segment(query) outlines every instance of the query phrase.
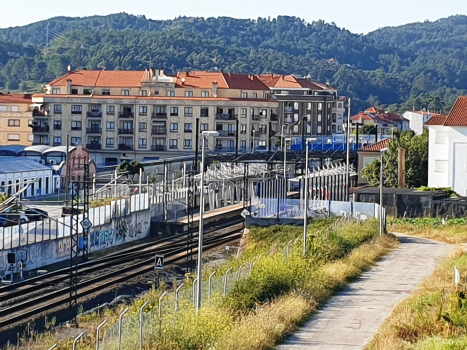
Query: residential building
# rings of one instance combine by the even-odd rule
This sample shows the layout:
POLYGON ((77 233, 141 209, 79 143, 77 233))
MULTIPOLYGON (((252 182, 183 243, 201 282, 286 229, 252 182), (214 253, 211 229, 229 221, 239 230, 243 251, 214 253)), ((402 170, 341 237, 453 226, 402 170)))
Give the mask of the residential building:
POLYGON ((433 117, 441 116, 441 114, 433 113, 429 111, 406 111, 403 115, 404 119, 408 120, 409 124, 409 128, 414 131, 417 135, 419 135, 423 134, 425 123, 433 117))
POLYGON ((218 130, 220 135, 206 145, 210 151, 231 151, 237 148, 266 149, 270 141, 270 137, 278 128, 277 113, 278 101, 271 96, 269 88, 257 76, 217 72, 182 72, 175 76, 169 76, 159 69, 151 69, 144 71, 100 71, 92 70, 74 71, 70 68, 68 74, 45 85, 45 93, 33 95, 33 102, 41 107, 34 117, 35 125, 41 127, 34 132, 34 143, 54 146, 65 145, 67 132, 72 145, 82 144, 93 153, 92 157, 98 163, 114 163, 126 159, 142 159, 156 156, 167 157, 172 152, 194 152, 196 143, 196 123, 199 123, 199 132, 206 130, 218 130))
POLYGON ((383 136, 392 134, 393 130, 397 129, 401 130, 405 130, 409 128, 409 122, 399 115, 397 114, 381 110, 375 107, 371 107, 358 114, 351 117, 351 133, 357 128, 367 124, 371 124, 375 126, 378 134, 383 136))
POLYGON ((0 145, 31 145, 33 140, 33 132, 30 126, 33 115, 36 111, 33 112, 31 105, 32 101, 32 96, 27 94, 4 94, 0 92, 0 145))
POLYGON ((368 183, 366 180, 361 177, 361 172, 365 167, 369 165, 376 159, 380 158, 382 149, 387 148, 391 139, 388 138, 381 141, 365 146, 361 148, 357 151, 358 159, 358 174, 357 185, 364 185, 368 183))
POLYGON ((462 196, 467 196, 467 164, 466 160, 467 148, 467 96, 461 96, 457 100, 454 106, 448 116, 434 116, 425 123, 429 131, 428 177, 428 187, 450 187, 457 193, 462 196))

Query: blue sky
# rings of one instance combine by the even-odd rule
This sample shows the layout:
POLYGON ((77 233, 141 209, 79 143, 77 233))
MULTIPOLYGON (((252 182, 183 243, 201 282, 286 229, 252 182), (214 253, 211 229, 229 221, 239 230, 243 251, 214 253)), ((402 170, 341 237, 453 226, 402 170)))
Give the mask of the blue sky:
POLYGON ((467 15, 467 0, 461 0, 344 0, 322 1, 310 0, 265 0, 261 1, 249 0, 218 1, 210 0, 189 0, 151 1, 133 0, 129 1, 119 0, 80 0, 76 1, 52 0, 24 0, 18 1, 0 0, 0 9, 1 15, 0 28, 23 25, 57 16, 79 17, 97 15, 106 15, 112 13, 125 12, 137 15, 142 14, 151 19, 171 19, 181 15, 190 16, 210 17, 225 16, 241 18, 275 17, 279 15, 291 15, 300 17, 309 22, 320 19, 330 22, 335 22, 340 28, 344 27, 354 33, 366 33, 382 27, 398 25, 415 22, 431 21, 452 15, 461 14, 467 15))

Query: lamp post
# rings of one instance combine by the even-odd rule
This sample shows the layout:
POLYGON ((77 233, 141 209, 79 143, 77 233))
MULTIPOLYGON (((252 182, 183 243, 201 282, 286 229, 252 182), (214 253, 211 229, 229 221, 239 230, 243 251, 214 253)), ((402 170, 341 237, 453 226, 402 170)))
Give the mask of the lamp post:
POLYGON ((304 193, 304 200, 303 211, 304 221, 303 226, 304 224, 303 231, 303 255, 307 254, 306 253, 307 243, 307 223, 308 201, 308 195, 309 187, 308 189, 309 167, 309 144, 311 141, 315 141, 318 139, 316 138, 306 138, 305 145, 306 149, 305 166, 305 170, 304 193))
POLYGON ((196 308, 197 314, 201 306, 202 298, 202 267, 203 265, 202 260, 203 238, 203 225, 204 203, 204 184, 205 152, 205 142, 208 136, 217 136, 220 134, 216 131, 202 131, 202 151, 201 164, 200 197, 199 229, 198 240, 198 255, 197 274, 198 278, 197 291, 197 299, 196 308))
POLYGON ((382 235, 383 231, 383 157, 384 153, 390 148, 384 148, 380 150, 381 154, 380 165, 380 214, 379 212, 380 220, 380 236, 382 235))
POLYGON ((256 131, 253 127, 252 130, 252 153, 254 153, 255 149, 255 133, 256 131))
POLYGON ((349 199, 349 175, 350 147, 350 130, 351 108, 351 98, 349 98, 348 101, 348 112, 347 125, 343 125, 346 136, 346 170, 345 189, 346 193, 345 194, 345 200, 348 201, 349 199))
POLYGON ((283 145, 284 159, 284 163, 283 176, 285 180, 286 178, 286 165, 287 147, 287 141, 291 141, 291 138, 284 138, 283 141, 284 141, 283 145))

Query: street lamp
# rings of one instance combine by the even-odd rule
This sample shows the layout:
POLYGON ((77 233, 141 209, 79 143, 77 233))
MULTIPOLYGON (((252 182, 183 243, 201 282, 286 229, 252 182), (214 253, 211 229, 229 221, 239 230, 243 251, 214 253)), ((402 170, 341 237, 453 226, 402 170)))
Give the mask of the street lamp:
POLYGON ((291 141, 291 138, 284 138, 283 150, 284 154, 284 163, 283 176, 285 180, 286 178, 286 163, 287 147, 287 141, 291 141))
POLYGON ((390 148, 388 148, 387 147, 380 150, 381 154, 380 165, 380 214, 379 212, 380 220, 380 236, 382 235, 383 231, 383 157, 384 153, 390 148))
POLYGON ((304 194, 304 204, 303 209, 304 221, 303 226, 304 224, 303 231, 303 255, 307 254, 306 253, 307 243, 307 223, 308 201, 308 195, 309 187, 308 189, 309 167, 309 144, 311 141, 315 141, 318 139, 316 138, 306 138, 305 147, 306 147, 305 168, 304 194))
POLYGON ((253 127, 252 130, 252 153, 254 153, 255 149, 255 133, 256 131, 253 127))
POLYGON ((203 225, 204 203, 204 179, 205 157, 205 142, 208 136, 217 136, 220 134, 216 131, 202 131, 202 147, 201 166, 200 195, 200 204, 199 223, 198 246, 198 255, 197 274, 198 278, 197 287, 197 301, 196 308, 197 314, 201 306, 202 296, 202 260, 203 238, 203 225))

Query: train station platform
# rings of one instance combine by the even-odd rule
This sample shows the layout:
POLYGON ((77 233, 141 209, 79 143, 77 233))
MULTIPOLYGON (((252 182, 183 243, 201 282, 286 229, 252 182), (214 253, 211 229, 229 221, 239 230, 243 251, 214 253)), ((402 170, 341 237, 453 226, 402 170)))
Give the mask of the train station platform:
MULTIPOLYGON (((226 216, 230 216, 235 215, 238 210, 239 215, 243 209, 243 203, 239 203, 231 205, 225 207, 217 208, 213 210, 209 211, 205 211, 203 215, 203 221, 209 220, 215 217, 221 219, 226 216)), ((188 217, 184 217, 184 218, 177 220, 178 223, 183 224, 188 224, 188 217)), ((193 222, 199 222, 199 214, 195 214, 193 217, 193 222)))

